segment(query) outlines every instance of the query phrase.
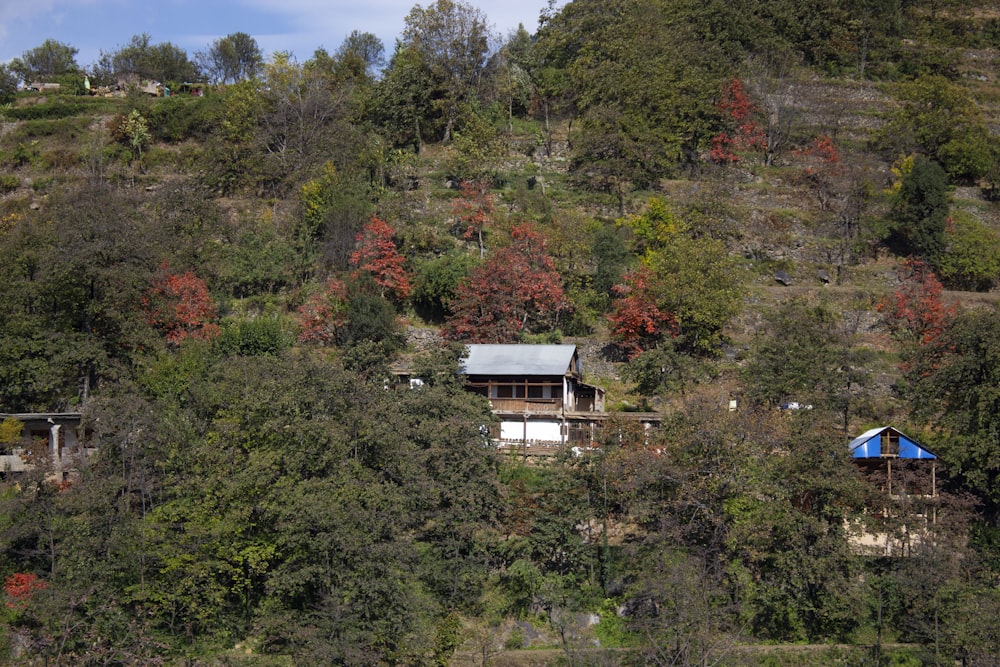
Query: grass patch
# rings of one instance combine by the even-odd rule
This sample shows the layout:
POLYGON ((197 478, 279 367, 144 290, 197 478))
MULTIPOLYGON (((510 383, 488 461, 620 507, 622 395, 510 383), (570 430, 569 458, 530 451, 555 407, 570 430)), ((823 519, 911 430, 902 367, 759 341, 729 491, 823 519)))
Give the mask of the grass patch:
POLYGON ((90 121, 90 118, 63 118, 55 120, 33 120, 25 121, 16 128, 10 135, 12 140, 19 141, 51 137, 56 137, 63 141, 73 141, 81 137, 90 121))

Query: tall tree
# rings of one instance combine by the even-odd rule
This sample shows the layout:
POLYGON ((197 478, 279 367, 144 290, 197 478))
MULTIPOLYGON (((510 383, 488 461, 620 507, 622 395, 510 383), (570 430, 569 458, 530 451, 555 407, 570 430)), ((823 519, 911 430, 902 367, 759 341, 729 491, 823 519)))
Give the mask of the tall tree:
POLYGON ((246 33, 236 32, 213 41, 206 50, 196 53, 196 60, 203 71, 217 83, 232 83, 255 78, 261 71, 264 62, 261 50, 256 40, 246 33))
POLYGON ((548 18, 539 32, 538 48, 543 60, 538 71, 546 97, 580 119, 579 131, 572 134, 573 165, 580 178, 595 188, 612 193, 623 210, 625 195, 635 187, 645 187, 685 162, 693 162, 711 130, 714 99, 720 87, 720 75, 730 60, 713 45, 700 38, 696 25, 680 20, 663 21, 665 15, 676 17, 679 10, 675 3, 641 0, 611 3, 588 1, 569 3, 562 11, 548 18))
POLYGON ((260 116, 256 142, 265 156, 265 178, 270 189, 281 190, 300 183, 326 163, 335 164, 343 168, 352 160, 356 145, 361 142, 359 129, 349 122, 357 106, 354 89, 349 79, 339 80, 314 64, 299 65, 289 53, 277 52, 263 68, 263 84, 260 94, 266 105, 265 113, 260 116))
POLYGON ((654 197, 643 214, 626 217, 621 223, 632 231, 635 250, 642 255, 642 263, 648 270, 645 274, 647 294, 654 296, 656 307, 661 314, 670 314, 679 328, 681 347, 700 354, 716 354, 722 342, 722 329, 739 310, 744 274, 741 265, 730 256, 721 242, 704 236, 697 236, 687 224, 672 213, 663 200, 654 197))
POLYGON ((18 76, 16 72, 7 64, 2 64, 0 67, 0 105, 5 105, 12 102, 15 98, 17 90, 18 76))
POLYGON ((989 518, 995 523, 1000 515, 1000 485, 995 464, 1000 452, 1000 322, 1000 311, 994 306, 959 313, 932 341, 914 351, 909 363, 907 394, 918 421, 932 426, 935 434, 930 444, 949 465, 949 473, 963 488, 976 494, 985 503, 989 518))
POLYGON ((372 33, 353 30, 337 49, 336 56, 343 63, 350 61, 356 62, 360 72, 368 77, 373 78, 380 72, 385 65, 385 47, 381 40, 372 33))
POLYGON ((424 141, 439 137, 437 115, 432 103, 436 91, 430 83, 433 71, 414 45, 403 47, 397 45, 383 78, 376 88, 370 114, 394 146, 407 146, 421 153, 424 141))
POLYGON ((945 252, 946 228, 950 205, 946 174, 938 162, 918 155, 913 162, 911 170, 903 175, 900 186, 893 196, 891 216, 893 226, 890 241, 899 244, 903 252, 922 257, 933 269, 937 270, 945 252))
POLYGON ((747 399, 772 409, 784 402, 792 401, 812 406, 825 414, 837 414, 845 437, 857 406, 866 400, 870 382, 872 353, 858 344, 850 329, 826 300, 815 302, 798 298, 782 304, 766 315, 766 329, 754 343, 741 374, 747 399))
POLYGON ((443 121, 441 138, 446 142, 450 140, 463 104, 476 97, 489 53, 491 35, 485 15, 478 9, 460 0, 438 0, 426 8, 416 4, 405 19, 405 26, 397 47, 397 53, 412 48, 426 66, 431 78, 425 85, 440 92, 435 106, 443 121))

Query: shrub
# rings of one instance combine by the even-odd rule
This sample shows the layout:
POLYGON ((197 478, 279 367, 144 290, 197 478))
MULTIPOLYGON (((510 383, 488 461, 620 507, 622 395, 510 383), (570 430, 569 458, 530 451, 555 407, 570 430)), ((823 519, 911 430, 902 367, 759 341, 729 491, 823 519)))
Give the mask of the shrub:
POLYGON ((60 119, 85 113, 88 109, 85 105, 74 102, 70 103, 64 102, 56 98, 50 98, 48 102, 11 109, 4 114, 11 120, 45 120, 60 119))
POLYGON ((205 98, 194 98, 170 97, 159 101, 144 112, 147 120, 149 131, 155 140, 176 143, 190 138, 203 137, 207 132, 208 127, 205 121, 205 111, 206 107, 205 98))
POLYGON ((225 355, 254 356, 271 356, 279 354, 291 345, 293 337, 284 321, 276 318, 259 318, 230 322, 223 326, 216 342, 219 350, 225 355))
POLYGON ((974 217, 963 212, 958 212, 949 219, 945 234, 946 242, 946 250, 940 261, 940 274, 942 282, 950 288, 979 291, 989 291, 1000 277, 1000 234, 987 227, 974 217))
POLYGON ((0 175, 0 194, 5 194, 16 190, 20 185, 20 179, 18 176, 11 174, 0 175))

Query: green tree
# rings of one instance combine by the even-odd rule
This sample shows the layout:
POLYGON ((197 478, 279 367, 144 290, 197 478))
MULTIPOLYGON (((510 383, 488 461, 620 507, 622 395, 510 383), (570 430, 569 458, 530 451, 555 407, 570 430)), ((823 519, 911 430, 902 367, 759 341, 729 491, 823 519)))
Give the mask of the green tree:
POLYGON ((780 454, 776 454, 773 445, 766 445, 763 431, 757 431, 750 448, 763 454, 761 446, 769 452, 741 471, 747 476, 745 490, 754 489, 752 493, 737 491, 723 502, 728 529, 726 537, 730 574, 736 583, 739 597, 747 602, 742 616, 750 621, 754 636, 807 640, 844 638, 855 627, 861 607, 857 560, 849 551, 843 516, 864 509, 869 489, 858 475, 845 447, 831 447, 822 437, 825 427, 816 414, 806 414, 787 434, 771 433, 780 440, 780 454))
POLYGON ((573 167, 581 180, 616 197, 622 210, 624 195, 636 187, 645 187, 674 170, 681 164, 694 161, 701 144, 708 140, 714 114, 714 101, 729 59, 713 45, 699 39, 696 27, 682 20, 664 21, 661 17, 685 12, 673 4, 648 0, 619 3, 575 2, 546 20, 539 31, 538 47, 542 61, 538 74, 550 82, 554 90, 546 95, 564 99, 561 106, 580 120, 579 131, 573 134, 573 167))
POLYGON ((839 319, 830 304, 823 301, 789 300, 766 315, 767 328, 754 343, 741 375, 748 399, 772 409, 787 401, 810 405, 813 409, 839 415, 845 437, 851 417, 857 407, 865 401, 865 393, 869 389, 872 355, 856 344, 845 322, 839 319))
POLYGON ((7 63, 0 66, 0 106, 8 104, 14 101, 17 90, 18 75, 7 63))
POLYGON ((706 237, 696 237, 684 222, 675 217, 664 201, 654 198, 644 213, 624 219, 621 223, 633 231, 636 249, 643 253, 641 263, 648 271, 648 287, 660 312, 671 314, 676 321, 686 349, 701 354, 716 354, 722 341, 722 329, 739 310, 744 278, 743 268, 727 251, 722 242, 706 237))
POLYGON ((411 298, 415 306, 426 318, 441 321, 451 312, 450 303, 455 298, 458 286, 468 275, 474 262, 467 254, 449 253, 422 263, 417 266, 411 298))
MULTIPOLYGON (((415 5, 404 20, 405 26, 396 47, 397 53, 412 50, 430 76, 422 85, 435 92, 433 106, 442 123, 439 138, 446 142, 450 141, 463 105, 476 97, 485 68, 490 36, 485 15, 473 6, 458 0, 439 0, 426 7, 415 5)), ((395 67, 395 59, 390 68, 395 67)))
POLYGON ((344 40, 336 52, 336 56, 343 62, 351 60, 356 60, 362 74, 373 79, 380 72, 385 65, 385 47, 381 40, 372 33, 353 30, 344 40))
POLYGON ((108 53, 102 51, 93 72, 95 83, 113 85, 123 80, 132 83, 149 80, 175 84, 196 81, 200 74, 195 64, 189 60, 186 51, 169 42, 153 44, 151 36, 146 32, 132 37, 128 44, 108 53))
POLYGON ((975 101, 967 91, 941 76, 927 76, 896 86, 896 95, 901 104, 897 109, 889 113, 886 124, 876 136, 876 142, 892 154, 906 154, 919 150, 942 165, 947 174, 958 182, 975 182, 987 173, 993 162, 990 137, 975 101))
POLYGON ((235 83, 254 78, 261 72, 264 60, 260 47, 254 38, 244 32, 236 32, 213 41, 205 51, 198 52, 195 57, 200 68, 216 83, 235 83))
POLYGON ((25 52, 18 58, 13 59, 9 64, 10 70, 17 74, 24 83, 41 82, 49 81, 62 75, 75 73, 79 69, 75 59, 78 52, 76 48, 52 39, 47 39, 43 44, 25 52))
POLYGON ((489 100, 494 100, 506 106, 508 123, 507 128, 508 133, 513 133, 513 120, 515 116, 523 116, 529 112, 532 98, 537 89, 530 70, 535 63, 532 37, 520 23, 517 30, 508 35, 505 42, 493 56, 488 66, 490 89, 485 98, 489 100))
POLYGON ((646 397, 679 391, 682 395, 695 383, 695 374, 698 367, 695 359, 681 350, 675 339, 666 337, 651 349, 645 350, 630 360, 622 373, 624 378, 636 384, 635 390, 646 397))
POLYGON ((915 352, 909 361, 907 394, 911 407, 920 423, 934 425, 935 432, 940 433, 928 443, 949 465, 949 473, 959 488, 973 492, 983 501, 990 521, 996 520, 1000 499, 996 468, 992 463, 1000 451, 1000 390, 1000 310, 989 307, 959 313, 935 339, 915 352))
POLYGON ((144 216, 137 194, 98 188, 81 188, 53 194, 45 218, 26 217, 4 237, 0 250, 3 254, 4 289, 0 291, 6 314, 1 328, 13 362, 6 386, 17 397, 17 404, 31 403, 37 409, 56 409, 88 399, 92 385, 115 375, 131 363, 134 353, 151 342, 150 331, 139 314, 142 295, 162 254, 163 231, 144 216))
POLYGON ((367 284, 363 282, 354 284, 350 289, 346 307, 346 323, 339 331, 339 342, 349 347, 356 347, 364 343, 373 343, 381 346, 380 357, 386 357, 401 348, 404 341, 396 317, 395 309, 391 303, 377 294, 377 288, 373 283, 367 284))
POLYGON ((384 76, 376 88, 369 112, 374 120, 387 136, 393 146, 410 146, 418 153, 422 151, 424 141, 438 136, 436 113, 432 106, 434 88, 427 83, 432 76, 431 68, 414 44, 404 48, 398 46, 391 58, 384 76))
POLYGON ((255 184, 260 178, 264 170, 263 157, 256 143, 259 124, 267 109, 257 81, 242 81, 234 85, 226 86, 213 100, 213 105, 207 115, 213 141, 208 144, 207 156, 209 164, 205 178, 206 184, 226 192, 233 192, 255 184))
POLYGON ((922 256, 933 269, 938 270, 946 248, 946 228, 950 205, 945 172, 938 163, 922 156, 917 156, 909 173, 904 174, 898 191, 894 193, 891 214, 892 229, 889 242, 898 244, 904 253, 922 256))
POLYGON ((602 305, 606 308, 610 305, 610 297, 612 288, 620 282, 625 269, 633 258, 629 251, 626 243, 620 234, 611 225, 601 225, 594 233, 592 248, 594 267, 592 282, 594 291, 603 301, 602 305))

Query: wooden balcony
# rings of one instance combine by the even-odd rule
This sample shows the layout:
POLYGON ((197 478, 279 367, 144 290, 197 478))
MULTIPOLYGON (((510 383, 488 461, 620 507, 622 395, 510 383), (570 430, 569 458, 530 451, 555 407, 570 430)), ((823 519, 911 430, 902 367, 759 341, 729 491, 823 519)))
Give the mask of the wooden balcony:
POLYGON ((544 399, 542 398, 491 398, 490 402, 493 410, 502 413, 506 412, 515 413, 561 413, 563 402, 561 398, 544 399))

